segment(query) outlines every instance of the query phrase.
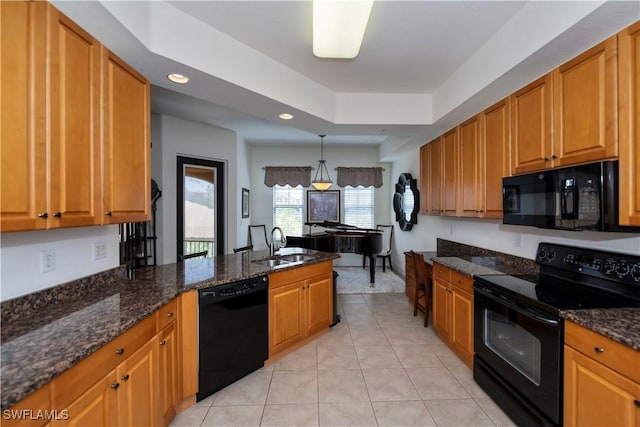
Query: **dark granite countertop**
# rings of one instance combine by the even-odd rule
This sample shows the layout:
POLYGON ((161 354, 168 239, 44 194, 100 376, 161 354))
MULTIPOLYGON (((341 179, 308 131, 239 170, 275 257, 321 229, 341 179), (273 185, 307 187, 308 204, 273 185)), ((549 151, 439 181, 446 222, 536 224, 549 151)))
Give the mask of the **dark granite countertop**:
POLYGON ((505 274, 514 274, 522 271, 522 269, 518 270, 518 267, 511 263, 506 263, 495 257, 445 257, 438 256, 432 259, 433 261, 452 269, 457 272, 469 277, 476 275, 505 274))
POLYGON ((635 350, 640 351, 640 308, 619 308, 617 309, 593 309, 571 310, 563 311, 560 313, 562 317, 613 340, 629 346, 635 350))
POLYGON ((317 255, 315 259, 291 264, 273 269, 250 261, 269 256, 267 251, 248 252, 209 258, 190 259, 185 262, 135 270, 133 279, 129 279, 124 268, 118 268, 86 278, 1 303, 0 369, 1 385, 1 409, 5 410, 103 346, 157 310, 183 292, 217 286, 240 280, 337 258, 341 255, 296 248, 282 248, 279 254, 300 253, 317 255))

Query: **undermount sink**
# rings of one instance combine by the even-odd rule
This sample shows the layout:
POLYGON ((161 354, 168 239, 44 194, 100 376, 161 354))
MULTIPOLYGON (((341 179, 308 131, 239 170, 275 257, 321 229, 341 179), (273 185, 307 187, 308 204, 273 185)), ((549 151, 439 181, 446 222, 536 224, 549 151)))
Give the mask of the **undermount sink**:
POLYGON ((287 264, 289 264, 292 262, 279 258, 275 258, 277 259, 269 259, 255 260, 251 262, 269 267, 275 267, 287 264))
POLYGON ((281 258, 291 262, 298 262, 310 260, 316 258, 316 256, 307 254, 303 254, 302 253, 298 254, 282 255, 281 258))
POLYGON ((290 254, 277 255, 267 258, 259 259, 251 261, 254 263, 272 268, 281 267, 288 265, 299 263, 309 260, 315 259, 317 257, 314 255, 307 254, 301 253, 290 254))

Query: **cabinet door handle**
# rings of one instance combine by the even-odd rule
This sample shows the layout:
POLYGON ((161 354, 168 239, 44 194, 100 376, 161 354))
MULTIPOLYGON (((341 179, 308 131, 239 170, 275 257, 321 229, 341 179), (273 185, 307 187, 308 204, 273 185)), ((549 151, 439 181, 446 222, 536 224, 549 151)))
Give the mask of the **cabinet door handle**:
POLYGON ((172 312, 168 312, 166 316, 170 318, 174 316, 174 313, 172 312))
POLYGON ((634 399, 634 405, 638 408, 640 408, 640 401, 636 399, 635 401, 634 399))
POLYGON ((55 212, 54 214, 53 212, 53 217, 59 218, 62 217, 62 212, 55 212))
POLYGON ((115 351, 116 356, 117 355, 121 355, 124 354, 125 351, 124 348, 120 348, 115 351))
POLYGON ((121 376, 121 380, 126 381, 128 381, 130 377, 130 375, 128 374, 124 374, 126 375, 121 376))
POLYGON ((166 345, 166 340, 161 340, 159 343, 160 346, 162 346, 166 345))
POLYGON ((595 347, 594 350, 596 353, 600 354, 604 353, 605 349, 601 347, 595 347))
POLYGON ((110 216, 112 216, 112 211, 107 211, 106 210, 105 215, 110 216))
POLYGON ((120 384, 118 383, 114 383, 110 385, 110 388, 116 390, 119 388, 120 384))
POLYGON ((45 219, 48 218, 48 213, 46 212, 40 212, 42 213, 38 213, 38 217, 41 218, 45 219))
POLYGON ((559 157, 557 155, 553 154, 552 157, 552 159, 556 159, 559 157))
POLYGON ((543 157, 544 161, 548 161, 551 159, 548 157, 544 157, 544 159, 543 157))

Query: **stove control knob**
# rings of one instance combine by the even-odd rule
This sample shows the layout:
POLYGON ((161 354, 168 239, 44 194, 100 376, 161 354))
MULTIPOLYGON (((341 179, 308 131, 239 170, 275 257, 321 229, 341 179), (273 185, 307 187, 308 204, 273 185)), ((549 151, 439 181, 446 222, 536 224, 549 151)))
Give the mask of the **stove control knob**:
POLYGON ((553 261, 556 257, 556 254, 554 250, 552 249, 548 251, 547 256, 547 257, 549 261, 553 261))
POLYGON ((635 282, 640 282, 640 263, 636 263, 631 272, 631 275, 632 277, 635 282))
POLYGON ((617 265, 615 270, 619 278, 620 277, 621 278, 629 273, 630 269, 631 269, 625 260, 621 261, 617 265))
POLYGON ((547 255, 546 251, 542 249, 543 250, 538 251, 537 255, 539 259, 544 259, 547 255))
POLYGON ((613 273, 616 267, 616 264, 614 259, 610 258, 606 260, 604 264, 603 270, 605 274, 609 274, 613 273))

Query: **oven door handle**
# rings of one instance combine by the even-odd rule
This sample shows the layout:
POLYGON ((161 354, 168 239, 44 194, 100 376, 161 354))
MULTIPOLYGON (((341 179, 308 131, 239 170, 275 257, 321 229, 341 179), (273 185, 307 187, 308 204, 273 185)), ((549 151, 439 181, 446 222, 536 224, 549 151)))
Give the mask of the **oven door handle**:
POLYGON ((486 296, 486 297, 502 304, 509 308, 514 310, 535 320, 548 325, 555 326, 559 324, 558 320, 552 319, 542 316, 537 312, 533 310, 529 309, 525 307, 520 307, 510 302, 506 296, 497 293, 489 289, 481 287, 476 287, 474 292, 478 292, 486 296))

